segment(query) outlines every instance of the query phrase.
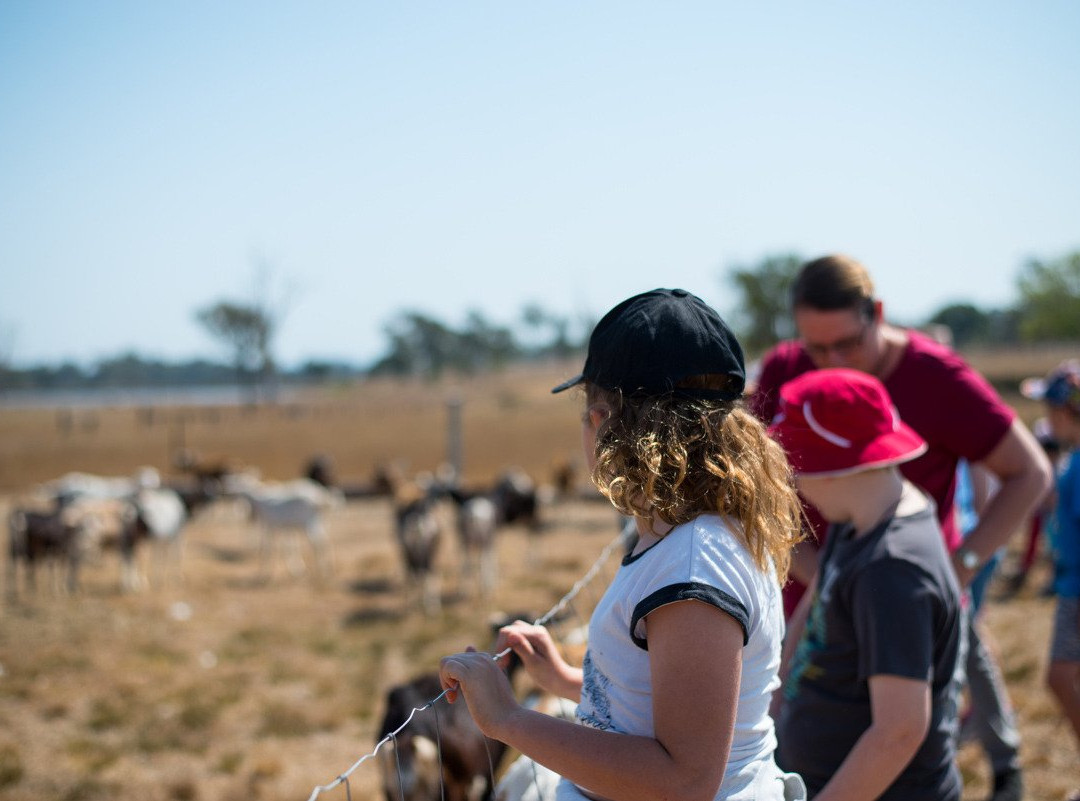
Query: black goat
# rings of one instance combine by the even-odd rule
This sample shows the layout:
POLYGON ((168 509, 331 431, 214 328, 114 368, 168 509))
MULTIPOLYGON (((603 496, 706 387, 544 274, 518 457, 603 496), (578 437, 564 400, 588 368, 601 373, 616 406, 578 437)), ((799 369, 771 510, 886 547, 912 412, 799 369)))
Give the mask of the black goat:
MULTIPOLYGON (((386 801, 490 801, 493 789, 494 776, 506 751, 505 743, 485 737, 472 719, 466 703, 462 699, 452 705, 443 700, 415 714, 408 725, 379 751, 386 801)), ((437 673, 428 673, 393 688, 388 693, 385 713, 378 735, 379 742, 405 723, 413 709, 419 709, 442 693, 437 673)), ((511 677, 520 665, 518 658, 512 654, 507 672, 511 677)))

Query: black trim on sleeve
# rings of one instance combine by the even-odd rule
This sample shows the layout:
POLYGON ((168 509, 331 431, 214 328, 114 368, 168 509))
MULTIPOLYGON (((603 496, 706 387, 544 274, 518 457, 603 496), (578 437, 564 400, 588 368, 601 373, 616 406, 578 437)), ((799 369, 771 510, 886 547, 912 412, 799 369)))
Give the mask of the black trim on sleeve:
POLYGON ((697 600, 712 605, 731 616, 743 629, 743 645, 748 644, 749 616, 745 606, 736 598, 711 585, 695 582, 667 585, 651 594, 635 605, 630 624, 630 636, 635 645, 644 650, 648 650, 647 640, 637 637, 635 633, 637 625, 643 618, 656 609, 674 602, 686 600, 697 600))

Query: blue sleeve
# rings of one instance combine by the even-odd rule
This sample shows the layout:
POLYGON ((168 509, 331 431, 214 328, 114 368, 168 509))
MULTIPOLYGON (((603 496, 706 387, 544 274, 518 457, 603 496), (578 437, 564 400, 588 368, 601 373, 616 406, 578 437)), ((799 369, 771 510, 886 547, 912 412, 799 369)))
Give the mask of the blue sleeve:
POLYGON ((1058 483, 1058 499, 1055 514, 1055 525, 1050 529, 1055 553, 1055 592, 1060 595, 1070 597, 1080 597, 1080 450, 1071 452, 1068 464, 1058 483))

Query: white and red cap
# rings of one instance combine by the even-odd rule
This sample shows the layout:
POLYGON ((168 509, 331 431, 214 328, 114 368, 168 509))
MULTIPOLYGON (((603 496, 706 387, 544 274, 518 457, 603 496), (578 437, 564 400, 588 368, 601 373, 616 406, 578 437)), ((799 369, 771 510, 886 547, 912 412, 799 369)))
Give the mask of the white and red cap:
POLYGON ((784 447, 795 474, 809 476, 836 476, 903 463, 916 458, 926 451, 927 445, 923 438, 901 420, 885 388, 878 379, 860 371, 836 368, 810 371, 784 384, 780 390, 780 408, 768 432, 784 447))

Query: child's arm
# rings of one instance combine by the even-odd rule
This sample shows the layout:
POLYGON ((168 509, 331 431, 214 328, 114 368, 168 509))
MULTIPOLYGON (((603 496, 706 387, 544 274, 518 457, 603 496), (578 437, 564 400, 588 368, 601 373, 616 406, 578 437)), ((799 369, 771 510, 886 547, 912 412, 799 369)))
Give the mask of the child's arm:
POLYGON ((816 801, 872 801, 886 790, 915 755, 926 736, 931 718, 931 694, 927 681, 878 674, 869 679, 872 720, 870 727, 862 734, 835 774, 816 797, 816 801))
POLYGON ((560 697, 576 702, 580 699, 583 677, 581 668, 571 667, 563 658, 546 628, 519 621, 500 629, 495 646, 496 653, 500 653, 508 647, 512 648, 529 674, 543 689, 560 697))
POLYGON ((733 736, 739 688, 744 631, 732 616, 700 601, 683 601, 660 607, 646 617, 653 693, 654 737, 629 735, 597 730, 520 708, 505 677, 487 654, 466 653, 445 658, 441 664, 442 685, 456 689, 448 697, 463 693, 474 718, 485 734, 501 740, 563 776, 601 796, 628 801, 652 801, 675 798, 685 801, 711 801, 722 781, 733 736))
POLYGON ((817 575, 815 574, 807 586, 788 622, 782 646, 779 674, 781 685, 774 692, 769 711, 771 717, 778 721, 782 707, 784 690, 784 685, 790 673, 792 662, 805 629, 817 590, 817 575))

